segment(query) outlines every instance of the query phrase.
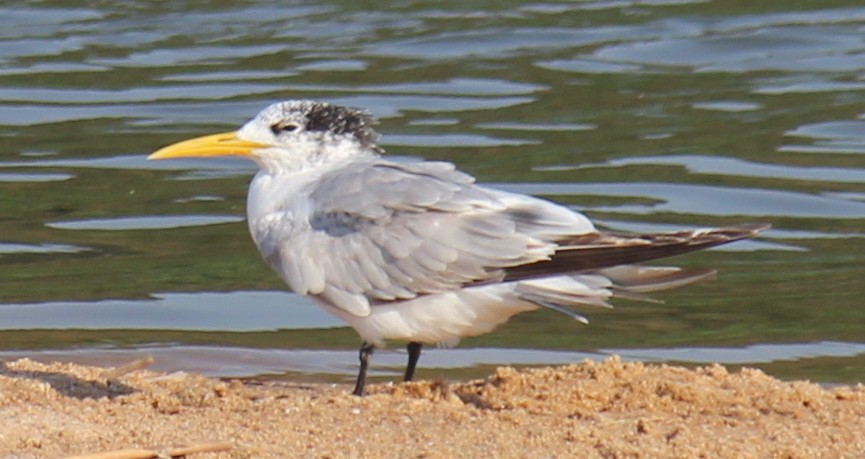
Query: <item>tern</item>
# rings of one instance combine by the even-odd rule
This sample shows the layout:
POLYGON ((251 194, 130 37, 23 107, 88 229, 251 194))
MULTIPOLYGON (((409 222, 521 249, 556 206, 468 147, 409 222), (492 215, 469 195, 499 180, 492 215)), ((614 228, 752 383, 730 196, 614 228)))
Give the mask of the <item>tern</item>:
POLYGON ((147 159, 233 155, 249 158, 260 167, 249 188, 247 211, 249 231, 264 260, 295 293, 310 297, 319 305, 354 328, 361 337, 360 366, 353 394, 364 395, 367 370, 373 351, 392 339, 407 342, 408 360, 403 380, 412 381, 423 344, 456 345, 460 338, 488 333, 517 313, 548 308, 587 323, 573 308, 587 305, 608 307, 610 297, 645 298, 644 293, 687 285, 713 276, 714 269, 643 266, 637 263, 703 249, 755 236, 770 225, 761 224, 656 234, 622 235, 599 231, 583 214, 548 200, 484 187, 446 161, 393 162, 383 157, 373 116, 365 110, 306 99, 271 104, 238 130, 186 140, 155 151, 147 159))

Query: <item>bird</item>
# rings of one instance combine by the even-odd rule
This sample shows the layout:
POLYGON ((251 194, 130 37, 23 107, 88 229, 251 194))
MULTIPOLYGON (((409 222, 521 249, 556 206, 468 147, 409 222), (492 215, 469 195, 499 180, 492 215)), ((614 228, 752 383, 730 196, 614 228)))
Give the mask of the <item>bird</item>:
POLYGON ((148 155, 148 160, 232 155, 251 159, 259 168, 250 184, 246 208, 248 229, 266 264, 278 274, 292 292, 312 298, 317 304, 355 329, 360 336, 359 368, 353 394, 364 395, 368 368, 375 349, 392 340, 406 342, 408 358, 403 380, 412 381, 423 345, 455 346, 461 338, 488 333, 516 314, 546 308, 588 324, 587 318, 574 309, 585 306, 609 307, 613 297, 647 299, 647 293, 687 285, 714 276, 714 269, 648 266, 641 263, 753 237, 770 226, 761 222, 721 228, 645 234, 621 234, 599 230, 584 214, 550 200, 485 187, 447 161, 394 161, 387 158, 374 126, 379 122, 366 110, 311 100, 292 100, 271 104, 235 131, 199 137, 168 145, 148 155))

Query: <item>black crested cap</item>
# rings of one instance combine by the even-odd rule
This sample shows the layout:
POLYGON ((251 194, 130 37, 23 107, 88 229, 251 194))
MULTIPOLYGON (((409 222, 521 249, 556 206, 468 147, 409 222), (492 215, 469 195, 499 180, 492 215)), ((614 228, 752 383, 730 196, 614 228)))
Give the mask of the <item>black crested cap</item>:
POLYGON ((305 127, 307 131, 329 132, 339 135, 347 134, 352 135, 364 146, 379 149, 376 144, 378 135, 372 126, 377 123, 374 117, 367 111, 360 109, 340 106, 327 103, 314 103, 309 105, 306 114, 307 121, 305 127))

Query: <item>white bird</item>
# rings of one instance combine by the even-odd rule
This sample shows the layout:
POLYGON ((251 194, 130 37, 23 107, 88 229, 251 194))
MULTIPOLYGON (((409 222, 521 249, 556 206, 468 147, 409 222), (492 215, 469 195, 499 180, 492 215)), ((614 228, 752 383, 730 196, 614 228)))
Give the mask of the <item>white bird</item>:
POLYGON ((599 232, 584 215, 548 200, 482 187, 471 177, 445 162, 396 163, 383 158, 372 116, 367 111, 302 99, 270 105, 237 131, 186 140, 155 151, 148 159, 234 155, 248 157, 260 167, 250 186, 247 205, 248 228, 265 261, 296 293, 307 296, 354 328, 363 340, 355 394, 363 395, 368 364, 374 349, 388 340, 408 341, 408 359, 404 380, 411 381, 423 344, 455 345, 460 338, 489 332, 515 314, 546 307, 588 322, 570 308, 583 305, 608 306, 607 300, 613 296, 641 297, 643 293, 681 286, 710 277, 714 270, 638 266, 633 263, 685 253, 755 236, 769 225, 759 224, 738 227, 627 236, 599 232))

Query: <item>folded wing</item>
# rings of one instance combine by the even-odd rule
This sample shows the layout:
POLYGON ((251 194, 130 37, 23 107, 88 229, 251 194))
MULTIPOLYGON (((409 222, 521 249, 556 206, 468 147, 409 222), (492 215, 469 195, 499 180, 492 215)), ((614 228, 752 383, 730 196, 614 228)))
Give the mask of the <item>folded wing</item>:
MULTIPOLYGON (((501 281, 525 281, 525 299, 540 303, 569 303, 565 285, 554 287, 531 281, 564 273, 590 273, 611 267, 674 255, 755 235, 762 226, 627 237, 599 233, 584 216, 545 200, 487 189, 475 185, 473 178, 454 169, 450 163, 430 162, 403 164, 374 160, 332 170, 313 182, 308 189, 308 207, 283 211, 286 215, 268 215, 270 221, 292 220, 292 224, 270 231, 259 247, 267 260, 296 293, 314 295, 325 302, 357 316, 366 316, 376 303, 411 299, 419 296, 501 281)), ((609 279, 647 285, 660 280, 625 269, 609 270, 609 279)), ((601 288, 601 284, 573 294, 589 298, 591 289, 601 288)), ((676 276, 668 273, 663 283, 671 284, 676 276)))

